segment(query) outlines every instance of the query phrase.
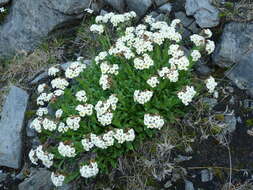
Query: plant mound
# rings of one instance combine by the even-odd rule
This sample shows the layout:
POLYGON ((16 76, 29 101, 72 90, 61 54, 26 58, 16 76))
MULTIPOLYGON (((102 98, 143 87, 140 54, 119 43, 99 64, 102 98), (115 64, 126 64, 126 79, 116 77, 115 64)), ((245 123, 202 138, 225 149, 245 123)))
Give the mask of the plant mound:
MULTIPOLYGON (((51 80, 38 86, 38 95, 37 102, 39 106, 36 117, 30 126, 38 132, 41 140, 41 145, 31 150, 29 154, 30 159, 33 164, 42 164, 53 171, 51 177, 55 186, 59 186, 79 177, 88 178, 96 176, 99 172, 107 172, 110 167, 115 167, 119 157, 126 152, 131 151, 142 141, 153 136, 157 131, 169 126, 177 117, 183 116, 186 111, 185 107, 190 104, 197 92, 192 83, 192 68, 195 62, 199 60, 203 54, 211 54, 214 49, 214 42, 208 39, 213 34, 207 29, 202 31, 202 35, 195 34, 190 37, 191 49, 186 49, 183 45, 182 37, 177 29, 180 25, 180 20, 174 19, 171 23, 156 21, 151 17, 147 16, 144 23, 134 26, 133 21, 136 16, 134 12, 122 14, 111 13, 95 18, 95 24, 91 25, 90 29, 100 44, 102 50, 89 65, 85 64, 81 56, 64 71, 57 66, 50 68, 48 74, 51 80)), ((211 76, 206 82, 208 90, 213 93, 216 83, 211 76)))

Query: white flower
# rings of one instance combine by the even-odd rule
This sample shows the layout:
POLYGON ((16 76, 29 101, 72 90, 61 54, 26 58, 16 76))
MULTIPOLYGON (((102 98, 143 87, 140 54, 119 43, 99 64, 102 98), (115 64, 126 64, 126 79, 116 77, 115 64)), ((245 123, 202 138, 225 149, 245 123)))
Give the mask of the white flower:
POLYGON ((72 62, 70 66, 66 69, 65 74, 66 78, 72 79, 77 77, 79 76, 81 72, 83 72, 86 67, 86 65, 85 64, 81 62, 82 58, 81 61, 79 57, 78 60, 74 62, 72 62))
POLYGON ((143 57, 143 59, 137 58, 134 59, 134 66, 135 68, 140 70, 147 69, 154 65, 154 63, 150 56, 148 54, 144 54, 143 57))
POLYGON ((96 162, 92 162, 88 165, 85 165, 80 168, 80 172, 81 176, 85 178, 89 178, 97 175, 99 171, 98 167, 96 162))
POLYGON ((86 8, 84 11, 90 14, 92 14, 94 11, 92 9, 86 8))
POLYGON ((95 57, 95 61, 97 65, 98 64, 102 61, 105 60, 105 59, 108 55, 109 54, 105 51, 101 52, 98 54, 99 55, 95 57))
POLYGON ((178 25, 181 21, 178 19, 174 19, 171 23, 171 25, 170 26, 174 28, 177 26, 175 25, 178 25))
POLYGON ((56 76, 56 75, 60 70, 59 69, 55 67, 52 67, 48 69, 48 75, 51 76, 56 76))
POLYGON ((179 48, 181 47, 177 44, 174 44, 170 45, 168 52, 168 54, 173 56, 174 58, 178 58, 184 56, 184 51, 179 48))
POLYGON ((89 151, 93 148, 94 144, 88 139, 86 138, 81 141, 81 142, 85 151, 89 151))
POLYGON ((32 163, 36 165, 38 164, 37 161, 38 163, 38 158, 36 157, 36 153, 32 148, 29 153, 29 158, 32 163))
POLYGON ((58 97, 63 95, 64 93, 64 91, 59 89, 58 89, 54 91, 53 94, 58 97))
POLYGON ((199 51, 197 50, 193 50, 191 54, 192 60, 194 61, 198 61, 201 57, 201 55, 199 51))
POLYGON ((67 132, 69 128, 67 125, 64 124, 66 123, 60 122, 58 126, 58 132, 63 133, 67 132))
POLYGON ((91 24, 90 31, 95 33, 102 34, 104 32, 104 28, 103 25, 93 24, 92 26, 91 24))
POLYGON ((41 144, 40 146, 39 146, 35 149, 35 153, 39 161, 40 160, 41 160, 44 166, 48 168, 49 168, 53 165, 53 161, 54 155, 45 151, 43 151, 43 148, 41 144))
POLYGON ((105 74, 102 74, 99 80, 99 83, 103 90, 105 90, 109 89, 111 85, 110 82, 111 79, 110 79, 109 75, 105 74))
POLYGON ((189 105, 189 104, 192 100, 196 93, 196 91, 195 91, 193 86, 186 86, 186 88, 182 91, 178 92, 178 94, 177 94, 179 99, 182 99, 180 100, 184 103, 182 104, 188 105, 189 105))
POLYGON ((91 104, 86 104, 84 105, 78 105, 75 109, 80 113, 78 114, 82 117, 85 117, 87 114, 88 116, 92 115, 93 111, 93 105, 91 104))
POLYGON ((140 103, 140 104, 144 104, 148 102, 152 98, 153 94, 153 93, 152 91, 144 90, 146 91, 135 90, 134 95, 134 101, 140 103))
POLYGON ((66 123, 69 128, 75 131, 79 129, 80 126, 79 121, 80 123, 81 119, 80 117, 76 117, 72 116, 73 117, 69 117, 66 119, 66 123))
POLYGON ((49 102, 53 97, 53 93, 48 93, 50 94, 44 93, 42 93, 38 96, 37 101, 37 105, 40 105, 42 106, 46 103, 44 102, 49 102))
POLYGON ((59 174, 55 174, 53 171, 51 174, 51 179, 53 184, 57 187, 58 187, 62 186, 65 178, 65 176, 59 174))
POLYGON ((104 126, 109 125, 112 123, 113 115, 113 113, 109 112, 106 113, 102 115, 97 115, 98 120, 101 124, 102 125, 104 126))
POLYGON ((215 43, 213 41, 209 40, 207 40, 206 46, 205 50, 206 50, 208 54, 210 54, 214 51, 215 47, 215 43))
POLYGON ((57 124, 53 121, 46 118, 44 118, 43 122, 42 120, 42 125, 45 130, 53 131, 56 130, 57 126, 57 124))
POLYGON ((37 90, 39 94, 43 92, 46 86, 46 84, 44 83, 39 85, 38 86, 37 90))
POLYGON ((59 119, 59 117, 60 119, 63 113, 63 110, 62 109, 58 109, 55 113, 55 117, 59 119))
POLYGON ((205 43, 205 38, 202 36, 196 34, 192 34, 194 35, 190 36, 190 40, 197 46, 203 46, 205 43))
POLYGON ((215 89, 216 85, 217 87, 217 82, 215 80, 211 75, 207 80, 206 78, 205 84, 206 82, 206 86, 209 92, 209 93, 213 93, 215 89))
POLYGON ((161 116, 157 115, 145 114, 144 117, 144 124, 145 126, 146 124, 147 128, 155 129, 153 128, 158 129, 160 130, 163 127, 164 123, 165 123, 163 118, 161 116))
POLYGON ((36 111, 36 115, 42 117, 44 115, 48 114, 48 109, 45 107, 41 107, 37 109, 39 110, 36 111))
POLYGON ((64 157, 74 157, 76 156, 75 149, 75 148, 69 145, 64 145, 63 142, 60 142, 58 148, 58 152, 64 157))
POLYGON ((38 133, 41 133, 42 129, 42 118, 36 117, 38 118, 36 118, 31 122, 30 127, 31 129, 35 129, 38 133))
POLYGON ((68 81, 62 78, 56 78, 51 81, 52 88, 55 88, 63 90, 69 85, 68 81))
POLYGON ((206 36, 206 38, 211 38, 212 37, 212 33, 210 29, 204 29, 203 31, 206 36))
POLYGON ((75 94, 75 95, 78 101, 82 102, 86 102, 87 100, 86 92, 83 90, 79 91, 75 94))
POLYGON ((154 88, 160 83, 157 76, 155 76, 151 77, 151 78, 147 80, 148 85, 149 85, 153 88, 154 88))

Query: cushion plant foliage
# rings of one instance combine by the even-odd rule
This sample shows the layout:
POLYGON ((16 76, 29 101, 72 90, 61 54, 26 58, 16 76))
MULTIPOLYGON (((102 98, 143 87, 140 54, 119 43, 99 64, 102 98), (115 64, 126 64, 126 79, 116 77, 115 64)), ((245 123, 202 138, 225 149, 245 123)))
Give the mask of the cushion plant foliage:
MULTIPOLYGON (((182 37, 176 28, 180 25, 180 20, 176 19, 170 23, 157 21, 147 15, 142 24, 134 25, 135 13, 130 11, 129 13, 119 14, 110 13, 103 16, 96 16, 95 23, 89 28, 101 45, 102 50, 94 59, 90 65, 85 65, 81 56, 64 71, 56 65, 48 70, 50 81, 39 85, 37 103, 39 107, 31 126, 38 132, 42 144, 30 151, 29 156, 32 163, 36 165, 41 164, 53 171, 51 177, 55 186, 60 186, 80 177, 89 178, 96 176, 100 172, 108 172, 110 168, 115 167, 119 157, 127 152, 132 151, 143 141, 150 138, 164 127, 168 127, 179 117, 183 116, 187 110, 186 108, 197 95, 197 89, 192 82, 193 77, 192 68, 195 62, 204 54, 211 54, 214 49, 214 42, 208 39, 212 34, 210 30, 206 29, 199 35, 195 34, 190 37, 191 49, 186 50, 183 46, 182 37)), ((216 83, 211 76, 206 82, 209 92, 213 93, 216 83)))

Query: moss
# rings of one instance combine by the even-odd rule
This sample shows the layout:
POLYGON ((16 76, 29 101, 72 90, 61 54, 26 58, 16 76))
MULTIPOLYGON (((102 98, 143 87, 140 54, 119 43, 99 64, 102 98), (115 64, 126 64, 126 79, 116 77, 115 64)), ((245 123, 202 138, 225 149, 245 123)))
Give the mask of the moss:
POLYGON ((253 119, 249 119, 247 120, 246 121, 246 126, 248 127, 252 127, 253 125, 253 119))
POLYGON ((224 114, 216 114, 215 117, 216 120, 220 121, 224 121, 225 117, 224 118, 224 114))

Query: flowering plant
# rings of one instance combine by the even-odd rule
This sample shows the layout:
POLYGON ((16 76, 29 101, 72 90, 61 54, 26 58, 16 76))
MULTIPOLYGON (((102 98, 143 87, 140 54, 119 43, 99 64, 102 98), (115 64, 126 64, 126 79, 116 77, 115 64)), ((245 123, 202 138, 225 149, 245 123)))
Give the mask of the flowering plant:
MULTIPOLYGON (((103 50, 98 54, 90 65, 86 65, 81 57, 71 64, 64 72, 56 66, 49 69, 48 74, 52 80, 39 85, 37 103, 40 106, 37 111, 37 116, 30 126, 40 134, 42 144, 29 152, 29 156, 32 163, 36 165, 40 163, 53 170, 51 178, 55 185, 59 186, 79 177, 88 178, 96 176, 99 171, 106 172, 111 166, 115 167, 118 157, 125 153, 134 149, 143 140, 151 137, 159 130, 173 122, 176 117, 184 116, 185 105, 190 104, 197 92, 191 84, 193 64, 201 57, 201 53, 211 54, 214 49, 214 43, 209 39, 213 33, 207 29, 203 31, 203 36, 195 34, 191 37, 192 45, 191 50, 186 51, 182 44, 182 37, 176 29, 181 20, 173 20, 170 25, 165 22, 157 22, 151 17, 147 16, 144 23, 133 27, 132 22, 136 16, 134 12, 122 14, 109 13, 103 16, 97 16, 90 30, 96 34, 103 50), (114 38, 110 37, 109 32, 113 30, 114 38)), ((216 85, 214 79, 210 78, 206 83, 212 93, 216 85)))

